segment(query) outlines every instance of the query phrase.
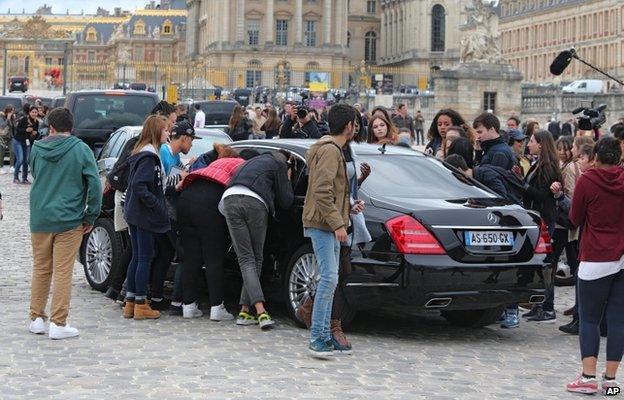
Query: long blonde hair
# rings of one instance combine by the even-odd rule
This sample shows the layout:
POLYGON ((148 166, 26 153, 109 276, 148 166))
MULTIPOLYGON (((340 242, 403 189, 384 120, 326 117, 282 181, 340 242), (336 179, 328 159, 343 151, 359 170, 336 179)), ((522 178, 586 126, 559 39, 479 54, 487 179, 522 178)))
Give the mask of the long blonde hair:
POLYGON ((132 152, 132 155, 137 154, 145 145, 151 144, 155 149, 158 154, 161 144, 162 131, 167 127, 167 120, 164 116, 158 115, 149 115, 143 125, 141 133, 138 141, 132 152))

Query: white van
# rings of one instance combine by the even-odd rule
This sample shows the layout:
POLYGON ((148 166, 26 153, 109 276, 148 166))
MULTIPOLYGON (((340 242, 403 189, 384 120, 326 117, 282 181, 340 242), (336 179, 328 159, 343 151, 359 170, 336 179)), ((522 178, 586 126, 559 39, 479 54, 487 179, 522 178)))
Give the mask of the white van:
POLYGON ((604 93, 604 82, 600 80, 577 80, 566 86, 562 88, 563 92, 566 93, 584 94, 587 93, 604 93))

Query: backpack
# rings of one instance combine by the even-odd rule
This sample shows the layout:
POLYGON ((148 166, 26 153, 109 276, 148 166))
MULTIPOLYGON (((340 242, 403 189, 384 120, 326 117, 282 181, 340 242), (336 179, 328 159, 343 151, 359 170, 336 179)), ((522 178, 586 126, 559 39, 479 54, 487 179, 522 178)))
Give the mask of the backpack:
POLYGON ((132 151, 139 139, 139 137, 130 138, 122 150, 118 159, 111 170, 107 175, 107 179, 110 186, 114 189, 121 192, 126 192, 128 185, 128 179, 130 171, 129 158, 132 151))

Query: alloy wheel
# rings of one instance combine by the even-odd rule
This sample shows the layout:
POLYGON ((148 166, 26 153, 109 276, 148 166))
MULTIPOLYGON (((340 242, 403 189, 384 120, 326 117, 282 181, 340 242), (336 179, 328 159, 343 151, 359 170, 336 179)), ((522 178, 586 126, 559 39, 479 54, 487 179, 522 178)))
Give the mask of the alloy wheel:
POLYGON ((85 260, 88 274, 91 280, 97 284, 102 284, 107 278, 111 271, 113 251, 110 237, 107 231, 102 227, 95 227, 90 234, 86 246, 86 255, 85 260))

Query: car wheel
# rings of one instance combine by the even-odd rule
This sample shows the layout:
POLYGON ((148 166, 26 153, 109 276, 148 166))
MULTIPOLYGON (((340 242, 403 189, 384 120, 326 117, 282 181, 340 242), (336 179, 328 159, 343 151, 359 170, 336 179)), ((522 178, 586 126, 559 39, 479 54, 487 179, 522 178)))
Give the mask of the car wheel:
POLYGON ((483 327, 495 323, 500 317, 505 307, 503 306, 499 306, 493 308, 477 310, 462 310, 442 311, 442 315, 450 324, 461 327, 483 327))
MULTIPOLYGON (((320 279, 315 255, 311 244, 306 244, 302 246, 293 254, 285 272, 284 296, 287 307, 286 307, 290 317, 298 326, 305 328, 304 322, 297 318, 295 312, 308 298, 313 297, 316 293, 317 286, 320 279)), ((352 322, 355 316, 355 311, 347 302, 341 287, 337 287, 335 296, 340 303, 342 326, 347 326, 352 322)))
POLYGON ((567 263, 560 261, 557 266, 557 268, 554 282, 556 286, 574 286, 574 276, 571 272, 569 265, 567 263))
POLYGON ((311 244, 305 244, 296 250, 288 264, 285 274, 284 296, 288 313, 292 320, 299 326, 305 328, 305 323, 296 317, 295 311, 309 298, 315 295, 317 285, 320 278, 318 271, 315 255, 311 244))
POLYGON ((84 259, 83 265, 86 278, 89 284, 93 289, 104 292, 108 288, 111 278, 111 271, 120 261, 123 249, 123 244, 121 236, 115 231, 113 221, 107 218, 99 218, 95 223, 93 229, 89 234, 85 242, 84 259))

